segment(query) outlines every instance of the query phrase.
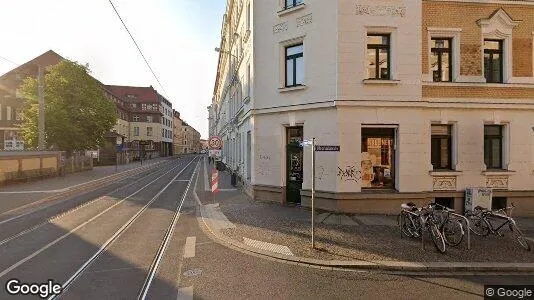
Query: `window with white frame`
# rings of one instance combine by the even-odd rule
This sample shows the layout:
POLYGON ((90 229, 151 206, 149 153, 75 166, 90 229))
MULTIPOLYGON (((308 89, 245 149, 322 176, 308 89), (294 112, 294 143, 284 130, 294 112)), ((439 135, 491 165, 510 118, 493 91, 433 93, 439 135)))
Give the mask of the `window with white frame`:
POLYGON ((304 1, 302 0, 284 0, 285 2, 285 9, 287 9, 295 7, 299 5, 303 4, 304 1))
POLYGON ((438 28, 428 27, 428 50, 427 54, 429 58, 429 62, 428 66, 424 66, 429 72, 426 81, 441 82, 450 82, 459 81, 460 73, 460 46, 461 28, 438 28))
POLYGON ((390 39, 390 34, 373 34, 367 34, 367 58, 368 62, 367 73, 367 79, 378 79, 387 80, 391 79, 391 68, 390 39))

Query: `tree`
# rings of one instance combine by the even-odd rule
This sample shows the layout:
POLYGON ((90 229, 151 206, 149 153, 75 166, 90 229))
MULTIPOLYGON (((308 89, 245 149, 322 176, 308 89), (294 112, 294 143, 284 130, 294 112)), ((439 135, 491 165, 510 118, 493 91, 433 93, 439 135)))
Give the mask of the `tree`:
MULTIPOLYGON (((71 152, 80 150, 93 149, 103 144, 105 140, 104 136, 115 124, 117 119, 114 103, 106 97, 100 83, 89 75, 89 68, 74 62, 65 60, 47 69, 44 78, 45 102, 45 137, 47 146, 71 152)), ((35 148, 38 144, 38 117, 37 78, 27 77, 19 89, 25 100, 21 130, 26 144, 31 148, 35 148)))

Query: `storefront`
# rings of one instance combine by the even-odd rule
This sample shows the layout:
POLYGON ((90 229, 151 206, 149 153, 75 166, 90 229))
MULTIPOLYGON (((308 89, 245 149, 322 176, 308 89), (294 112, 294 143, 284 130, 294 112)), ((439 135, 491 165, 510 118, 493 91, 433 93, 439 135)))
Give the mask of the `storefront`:
POLYGON ((395 189, 395 128, 362 128, 361 157, 361 168, 362 176, 361 185, 362 189, 395 189))

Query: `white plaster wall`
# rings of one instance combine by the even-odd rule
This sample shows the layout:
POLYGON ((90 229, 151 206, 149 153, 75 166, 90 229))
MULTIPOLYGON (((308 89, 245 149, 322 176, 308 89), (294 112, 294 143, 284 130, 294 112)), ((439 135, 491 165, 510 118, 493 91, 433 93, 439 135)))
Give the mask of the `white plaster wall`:
POLYGON ((254 1, 254 34, 253 38, 254 44, 254 105, 256 109, 294 105, 334 100, 336 92, 336 68, 337 29, 336 19, 337 5, 336 1, 307 0, 304 8, 279 17, 276 12, 280 11, 282 1, 254 1), (305 71, 304 84, 308 87, 304 90, 280 93, 279 88, 283 87, 285 71, 284 65, 285 61, 283 43, 296 38, 303 38, 304 50, 304 67, 305 71), (297 27, 297 18, 312 14, 312 23, 297 27), (277 33, 272 30, 274 26, 283 22, 287 23, 287 30, 277 33))
POLYGON ((405 0, 339 0, 338 24, 339 28, 338 73, 337 100, 379 100, 402 101, 421 101, 421 1, 405 0), (392 79, 400 81, 396 84, 364 84, 363 80, 368 76, 366 72, 367 60, 366 52, 367 48, 366 38, 368 33, 392 32, 391 47, 392 79), (363 15, 357 13, 356 5, 362 5, 374 8, 385 6, 405 8, 406 14, 402 16, 387 14, 379 16, 375 14, 363 15))

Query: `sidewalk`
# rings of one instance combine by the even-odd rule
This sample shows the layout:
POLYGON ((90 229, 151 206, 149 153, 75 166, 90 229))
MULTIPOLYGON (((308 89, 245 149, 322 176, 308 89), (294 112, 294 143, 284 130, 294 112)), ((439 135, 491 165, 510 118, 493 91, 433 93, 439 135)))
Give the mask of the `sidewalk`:
MULTIPOLYGON (((217 195, 216 204, 211 204, 211 195, 203 189, 205 174, 199 177, 197 192, 201 201, 204 206, 201 210, 206 224, 215 234, 234 245, 249 250, 253 248, 259 249, 261 253, 272 252, 276 258, 285 257, 291 261, 306 262, 321 265, 356 266, 386 266, 386 269, 407 268, 428 270, 430 266, 441 266, 440 268, 472 270, 522 270, 534 271, 534 251, 527 252, 512 238, 507 230, 503 230, 504 237, 493 236, 481 237, 471 234, 471 249, 467 250, 467 235, 459 247, 447 247, 447 252, 443 254, 436 251, 430 239, 426 237, 425 250, 423 250, 420 239, 401 238, 395 216, 371 215, 337 215, 318 211, 315 217, 316 223, 315 241, 317 250, 311 249, 311 213, 309 209, 298 206, 286 206, 275 203, 263 203, 250 200, 246 195, 236 190, 228 190, 217 195)), ((528 236, 534 236, 534 219, 517 219, 520 228, 528 236)), ((229 188, 229 174, 220 171, 219 176, 219 187, 225 189, 229 188)))

